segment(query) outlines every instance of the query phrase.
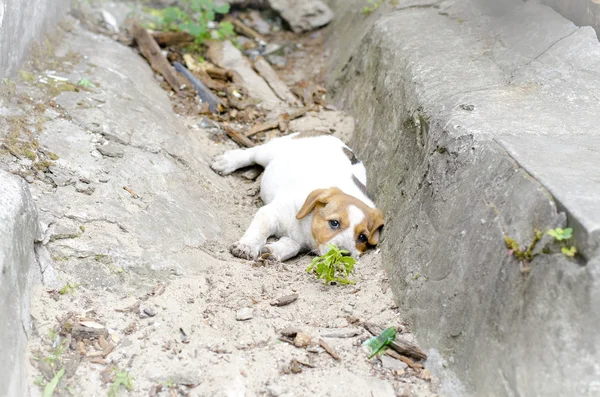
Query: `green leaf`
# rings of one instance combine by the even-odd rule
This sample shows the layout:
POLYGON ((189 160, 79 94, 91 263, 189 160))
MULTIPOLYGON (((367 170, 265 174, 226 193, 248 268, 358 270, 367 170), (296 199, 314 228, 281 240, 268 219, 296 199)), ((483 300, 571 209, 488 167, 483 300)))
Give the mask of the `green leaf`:
POLYGON ((566 240, 570 239, 572 236, 573 229, 571 228, 565 228, 563 232, 563 239, 566 240))
POLYGON ((76 84, 84 88, 94 88, 95 86, 94 84, 89 81, 90 80, 84 77, 85 78, 80 79, 80 81, 76 84))
POLYGON ((205 21, 214 21, 216 16, 215 12, 212 10, 206 10, 203 16, 205 21))
POLYGON ((163 25, 164 24, 169 25, 185 17, 185 12, 179 8, 177 7, 168 7, 161 11, 163 25))
POLYGON ((222 39, 226 39, 234 36, 235 35, 234 31, 234 27, 232 23, 226 21, 220 23, 220 26, 218 30, 219 36, 222 39))
POLYGON ((43 393, 43 397, 52 397, 55 390, 61 378, 64 374, 65 370, 63 367, 61 370, 56 373, 52 380, 48 383, 44 389, 43 393))
POLYGON ((229 13, 230 9, 230 5, 228 4, 223 4, 225 5, 217 6, 214 8, 214 12, 220 14, 225 14, 229 13))
POLYGON ((575 246, 570 246, 572 247, 563 247, 561 248, 561 252, 565 255, 569 257, 574 257, 577 252, 577 250, 575 246))
POLYGON ((207 31, 206 27, 207 26, 189 22, 185 23, 179 24, 179 29, 183 31, 187 31, 189 33, 193 36, 201 39, 203 36, 207 31))

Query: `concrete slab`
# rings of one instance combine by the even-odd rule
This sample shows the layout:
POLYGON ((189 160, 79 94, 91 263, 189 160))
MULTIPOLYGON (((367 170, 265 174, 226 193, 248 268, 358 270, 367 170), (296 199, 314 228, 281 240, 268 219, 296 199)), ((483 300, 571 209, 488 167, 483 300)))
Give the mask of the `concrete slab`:
POLYGON ((24 396, 27 390, 25 352, 28 334, 30 330, 29 305, 29 282, 30 266, 35 266, 34 242, 40 238, 37 220, 37 212, 26 182, 20 178, 0 169, 0 316, 2 320, 0 324, 0 333, 3 337, 0 341, 0 354, 3 371, 0 371, 0 396, 24 396))
POLYGON ((65 14, 69 5, 69 0, 4 0, 0 6, 0 78, 6 78, 12 76, 17 70, 26 55, 26 51, 34 40, 38 40, 40 36, 54 27, 65 14))
MULTIPOLYGON (((362 2, 330 2, 337 15, 330 40, 332 63, 330 86, 340 106, 350 109, 358 122, 353 145, 368 168, 371 192, 388 215, 383 252, 398 303, 417 328, 418 341, 439 350, 455 363, 452 367, 476 395, 525 396, 595 395, 600 388, 597 382, 600 338, 584 324, 600 324, 600 317, 591 311, 598 299, 598 263, 600 198, 600 143, 598 103, 600 48, 592 28, 579 28, 547 7, 532 3, 459 0, 435 2, 403 1, 383 5, 368 17, 360 13, 362 2), (574 243, 582 255, 576 262, 559 253, 538 256, 530 263, 520 263, 507 253, 503 237, 515 238, 523 249, 531 244, 535 227, 544 230, 564 225, 561 212, 566 212, 568 225, 574 228, 574 243), (558 363, 571 362, 568 369, 558 363)), ((540 243, 556 253, 560 249, 547 238, 540 243)))

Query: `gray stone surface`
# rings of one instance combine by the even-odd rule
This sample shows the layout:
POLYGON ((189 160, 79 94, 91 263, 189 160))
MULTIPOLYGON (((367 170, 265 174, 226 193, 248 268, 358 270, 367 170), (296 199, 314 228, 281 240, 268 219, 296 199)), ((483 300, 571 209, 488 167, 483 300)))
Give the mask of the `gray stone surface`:
POLYGON ((25 348, 30 327, 29 312, 29 297, 28 286, 30 266, 35 262, 34 249, 34 241, 39 238, 39 231, 35 206, 26 182, 20 178, 0 169, 0 316, 1 320, 0 325, 0 355, 2 362, 2 371, 0 371, 0 396, 24 396, 27 389, 25 363, 25 348))
POLYGON ((600 31, 600 3, 593 0, 540 0, 541 3, 548 5, 579 26, 590 26, 594 28, 598 34, 600 31))
POLYGON ((515 2, 509 7, 498 7, 483 1, 403 1, 384 5, 368 17, 358 12, 362 1, 330 1, 337 16, 329 43, 332 53, 331 89, 340 106, 350 109, 358 122, 353 146, 368 168, 371 192, 388 216, 382 250, 399 306, 409 315, 420 343, 452 357, 452 368, 477 395, 512 396, 594 396, 600 394, 600 374, 596 364, 600 359, 599 312, 594 309, 600 302, 600 178, 600 144, 598 103, 600 48, 592 28, 579 28, 544 5, 515 2), (561 224, 561 211, 566 212, 568 225, 574 228, 575 244, 582 254, 576 262, 560 254, 540 255, 527 268, 506 252, 504 235, 516 239, 523 248, 530 244, 535 228, 546 230, 561 224))
POLYGON ((39 39, 42 34, 53 28, 56 23, 63 17, 69 5, 69 0, 4 0, 0 5, 0 78, 8 77, 15 73, 25 56, 30 43, 39 39))

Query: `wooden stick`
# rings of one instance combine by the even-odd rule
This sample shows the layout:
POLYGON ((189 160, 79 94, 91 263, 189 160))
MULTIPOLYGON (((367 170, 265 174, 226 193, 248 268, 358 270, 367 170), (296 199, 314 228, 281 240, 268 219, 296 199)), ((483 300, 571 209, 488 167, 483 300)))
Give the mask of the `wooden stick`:
POLYGON ((321 338, 320 337, 319 342, 320 346, 332 357, 336 360, 341 361, 341 357, 321 338))
POLYGON ((132 33, 143 56, 147 59, 154 70, 162 75, 175 92, 179 92, 181 84, 174 69, 162 53, 159 46, 150 33, 137 23, 132 26, 132 33))
POLYGON ((169 31, 165 32, 153 32, 152 36, 155 40, 161 47, 165 47, 173 45, 177 45, 185 43, 189 43, 194 41, 194 36, 187 32, 174 32, 169 31))
POLYGON ((253 29, 248 26, 238 19, 232 17, 228 17, 224 19, 232 24, 236 32, 254 40, 265 42, 264 38, 257 32, 253 29))
POLYGON ((277 128, 279 124, 279 119, 275 119, 277 120, 270 120, 260 124, 255 125, 245 136, 248 137, 252 136, 260 132, 277 128))
POLYGON ((299 102, 295 95, 291 92, 287 85, 281 80, 268 62, 263 57, 258 57, 254 63, 254 68, 263 78, 271 88, 276 95, 281 99, 292 105, 298 105, 299 102))
MULTIPOLYGON (((423 360, 427 358, 426 353, 422 351, 419 347, 414 344, 407 341, 400 336, 396 336, 395 340, 391 342, 389 346, 400 354, 414 358, 418 360, 423 360)), ((382 328, 375 324, 367 322, 365 322, 364 326, 373 336, 377 336, 383 332, 382 328)))
POLYGON ((409 358, 398 353, 395 350, 387 349, 385 353, 391 357, 392 357, 401 361, 407 364, 408 366, 416 371, 423 369, 423 365, 415 362, 409 358))
POLYGON ((249 137, 261 132, 277 128, 279 127, 282 121, 287 124, 292 120, 300 117, 304 115, 310 108, 302 107, 304 108, 295 109, 286 114, 290 117, 288 119, 284 117, 283 119, 279 116, 274 120, 269 120, 263 123, 255 125, 247 134, 246 132, 246 137, 249 137))
POLYGON ((233 140, 241 146, 249 147, 253 147, 256 145, 251 140, 239 132, 235 130, 231 127, 227 125, 223 125, 223 127, 227 135, 233 140))

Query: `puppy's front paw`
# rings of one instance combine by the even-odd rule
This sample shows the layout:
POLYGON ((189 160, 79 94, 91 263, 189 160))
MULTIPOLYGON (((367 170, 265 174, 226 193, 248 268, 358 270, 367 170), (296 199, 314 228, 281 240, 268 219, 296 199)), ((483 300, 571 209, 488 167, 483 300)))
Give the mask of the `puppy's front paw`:
POLYGON ((240 242, 236 242, 230 247, 230 251, 233 256, 240 258, 250 260, 254 260, 258 256, 259 248, 254 248, 248 245, 244 244, 240 242))
POLYGON ((243 150, 238 149, 234 150, 231 150, 224 153, 215 157, 211 167, 213 170, 221 175, 226 175, 230 174, 239 168, 247 165, 248 159, 248 154, 243 150))

